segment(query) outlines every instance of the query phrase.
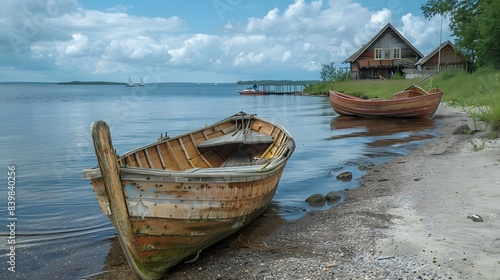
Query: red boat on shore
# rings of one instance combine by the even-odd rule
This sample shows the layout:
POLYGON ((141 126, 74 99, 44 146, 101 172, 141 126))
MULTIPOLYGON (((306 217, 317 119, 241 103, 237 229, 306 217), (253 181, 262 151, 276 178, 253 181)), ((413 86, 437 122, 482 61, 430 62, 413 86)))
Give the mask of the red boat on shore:
POLYGON ((330 90, 329 95, 331 105, 334 111, 341 115, 347 115, 365 117, 381 117, 404 118, 412 118, 429 119, 433 117, 439 105, 443 94, 442 90, 435 88, 427 91, 415 85, 395 94, 391 100, 375 99, 365 99, 330 90))

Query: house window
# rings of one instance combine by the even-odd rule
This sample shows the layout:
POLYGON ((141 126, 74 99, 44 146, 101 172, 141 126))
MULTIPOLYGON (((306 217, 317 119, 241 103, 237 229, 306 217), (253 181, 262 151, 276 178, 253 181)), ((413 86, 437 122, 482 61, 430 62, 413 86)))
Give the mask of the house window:
POLYGON ((391 49, 384 49, 384 59, 391 59, 391 49))
POLYGON ((379 71, 379 69, 372 69, 372 77, 379 77, 380 76, 379 71))
POLYGON ((375 51, 375 59, 382 59, 382 49, 380 48, 376 48, 375 51))
POLYGON ((394 48, 393 51, 393 59, 400 59, 401 57, 401 48, 394 48))

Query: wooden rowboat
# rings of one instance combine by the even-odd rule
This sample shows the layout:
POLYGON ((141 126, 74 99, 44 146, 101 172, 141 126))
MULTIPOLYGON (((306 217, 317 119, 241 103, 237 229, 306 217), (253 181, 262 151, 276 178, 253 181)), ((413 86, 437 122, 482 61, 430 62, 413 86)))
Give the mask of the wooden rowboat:
POLYGON ((141 279, 156 279, 164 276, 168 269, 188 258, 198 254, 201 250, 230 235, 260 215, 271 201, 286 163, 294 150, 295 144, 290 134, 278 124, 242 112, 214 124, 174 137, 163 137, 153 143, 118 156, 114 152, 108 125, 103 120, 92 123, 92 134, 99 167, 83 170, 83 178, 90 179, 102 210, 109 218, 116 229, 119 240, 131 267, 141 279))
POLYGON ((439 88, 432 89, 428 92, 418 86, 414 85, 405 90, 395 94, 391 100, 373 99, 364 99, 331 90, 329 92, 331 106, 339 115, 346 115, 366 117, 383 117, 406 118, 414 118, 429 119, 433 117, 438 107, 442 97, 443 92, 439 88))

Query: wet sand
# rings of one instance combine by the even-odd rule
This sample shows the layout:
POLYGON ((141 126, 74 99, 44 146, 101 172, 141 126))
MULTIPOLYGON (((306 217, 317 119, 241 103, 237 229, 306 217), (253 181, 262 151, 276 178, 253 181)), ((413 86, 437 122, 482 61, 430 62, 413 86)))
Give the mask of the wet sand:
MULTIPOLYGON (((452 135, 453 129, 465 123, 474 128, 473 120, 465 113, 449 107, 440 107, 435 118, 441 128, 441 135, 406 156, 399 156, 384 164, 372 168, 361 180, 359 188, 344 192, 345 201, 338 206, 325 211, 309 212, 304 218, 286 223, 276 215, 275 206, 271 206, 264 215, 238 233, 204 251, 196 262, 179 265, 167 275, 166 279, 438 279, 500 279, 500 140, 485 140, 486 132, 471 134, 452 135), (483 222, 475 222, 467 217, 475 213, 482 217, 483 222)), ((87 279, 136 279, 126 262, 118 244, 114 244, 102 273, 87 279)))

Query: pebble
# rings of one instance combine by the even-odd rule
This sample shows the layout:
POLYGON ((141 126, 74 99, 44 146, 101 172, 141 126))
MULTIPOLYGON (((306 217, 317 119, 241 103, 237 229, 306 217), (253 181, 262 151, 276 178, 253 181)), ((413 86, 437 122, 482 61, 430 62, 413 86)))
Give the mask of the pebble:
POLYGON ((340 254, 336 258, 340 257, 340 259, 331 259, 326 261, 322 258, 298 257, 290 257, 273 261, 267 264, 267 269, 258 273, 253 275, 254 279, 342 279, 447 279, 453 279, 451 276, 426 260, 415 256, 406 256, 402 257, 398 256, 391 257, 385 256, 382 257, 367 253, 354 258, 344 257, 340 254))

